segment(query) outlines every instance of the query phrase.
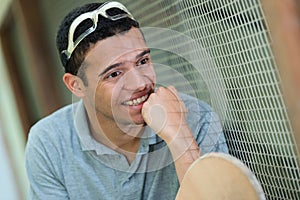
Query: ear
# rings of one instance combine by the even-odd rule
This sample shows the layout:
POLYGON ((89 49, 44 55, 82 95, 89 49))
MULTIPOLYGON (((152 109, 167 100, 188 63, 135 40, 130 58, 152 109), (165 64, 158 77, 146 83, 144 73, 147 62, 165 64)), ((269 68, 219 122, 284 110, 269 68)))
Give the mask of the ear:
POLYGON ((79 98, 81 98, 85 96, 85 86, 82 80, 77 76, 73 75, 69 73, 65 73, 63 77, 63 81, 67 87, 73 94, 79 98))

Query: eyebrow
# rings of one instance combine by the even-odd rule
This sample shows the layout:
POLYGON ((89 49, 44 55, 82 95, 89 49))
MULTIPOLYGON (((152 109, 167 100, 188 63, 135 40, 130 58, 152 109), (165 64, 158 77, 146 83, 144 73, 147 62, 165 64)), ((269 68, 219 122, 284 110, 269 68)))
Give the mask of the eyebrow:
MULTIPOLYGON (((120 63, 115 63, 111 65, 110 65, 103 70, 99 75, 100 76, 104 75, 106 73, 111 70, 120 66, 125 63, 123 62, 118 62, 120 63)), ((147 49, 141 52, 142 53, 137 54, 135 58, 137 59, 143 57, 145 55, 150 53, 150 49, 147 49)))

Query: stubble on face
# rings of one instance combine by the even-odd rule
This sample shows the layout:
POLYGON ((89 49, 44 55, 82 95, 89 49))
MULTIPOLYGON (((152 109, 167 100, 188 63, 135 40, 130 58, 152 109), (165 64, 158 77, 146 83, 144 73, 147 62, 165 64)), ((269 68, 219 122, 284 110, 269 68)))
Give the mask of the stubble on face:
POLYGON ((112 70, 118 70, 122 73, 122 77, 110 80, 100 78, 94 75, 102 74, 101 73, 106 70, 105 76, 109 73, 114 72, 107 69, 107 67, 115 63, 124 63, 128 61, 134 64, 138 61, 137 56, 148 49, 142 36, 138 29, 132 28, 131 30, 124 34, 109 38, 96 44, 87 57, 89 63, 92 63, 93 70, 88 69, 89 85, 90 91, 86 102, 89 102, 90 112, 94 112, 99 124, 100 128, 106 127, 105 129, 115 130, 117 127, 125 132, 129 132, 134 126, 144 126, 144 120, 141 113, 142 105, 153 91, 155 86, 155 75, 152 62, 148 70, 144 70, 140 75, 133 80, 132 76, 137 74, 136 69, 121 65, 112 70), (138 79, 141 84, 134 84, 138 79), (103 55, 102 59, 99 59, 99 55, 103 55), (98 66, 102 66, 101 70, 98 66))

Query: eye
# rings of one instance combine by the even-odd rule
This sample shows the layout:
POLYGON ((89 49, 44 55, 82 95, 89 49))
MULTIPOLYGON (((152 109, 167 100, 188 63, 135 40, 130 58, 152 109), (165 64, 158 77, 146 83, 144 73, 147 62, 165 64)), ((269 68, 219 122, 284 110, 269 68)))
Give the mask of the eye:
POLYGON ((108 79, 114 78, 120 75, 122 73, 119 71, 115 71, 111 73, 107 76, 105 77, 108 79))
POLYGON ((148 57, 143 57, 142 59, 138 60, 137 65, 138 66, 148 64, 150 63, 150 58, 148 57))

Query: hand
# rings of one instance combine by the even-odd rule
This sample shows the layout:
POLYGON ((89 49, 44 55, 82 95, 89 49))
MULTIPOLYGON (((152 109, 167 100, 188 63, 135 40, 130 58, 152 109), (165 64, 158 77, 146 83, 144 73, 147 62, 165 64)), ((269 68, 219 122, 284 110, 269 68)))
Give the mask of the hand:
POLYGON ((144 104, 142 110, 142 114, 144 119, 148 126, 152 128, 163 140, 168 141, 172 141, 175 137, 179 130, 180 130, 181 126, 186 125, 186 118, 187 110, 184 104, 178 94, 177 90, 172 86, 166 87, 168 88, 160 87, 157 89, 156 93, 152 93, 148 99, 144 104))
POLYGON ((152 93, 148 99, 144 104, 142 110, 142 114, 145 121, 166 143, 172 155, 174 161, 179 182, 181 182, 186 172, 190 166, 194 161, 200 157, 200 150, 196 141, 192 133, 187 124, 186 120, 187 110, 182 100, 178 95, 177 91, 172 85, 166 88, 160 87, 156 93, 152 93))

